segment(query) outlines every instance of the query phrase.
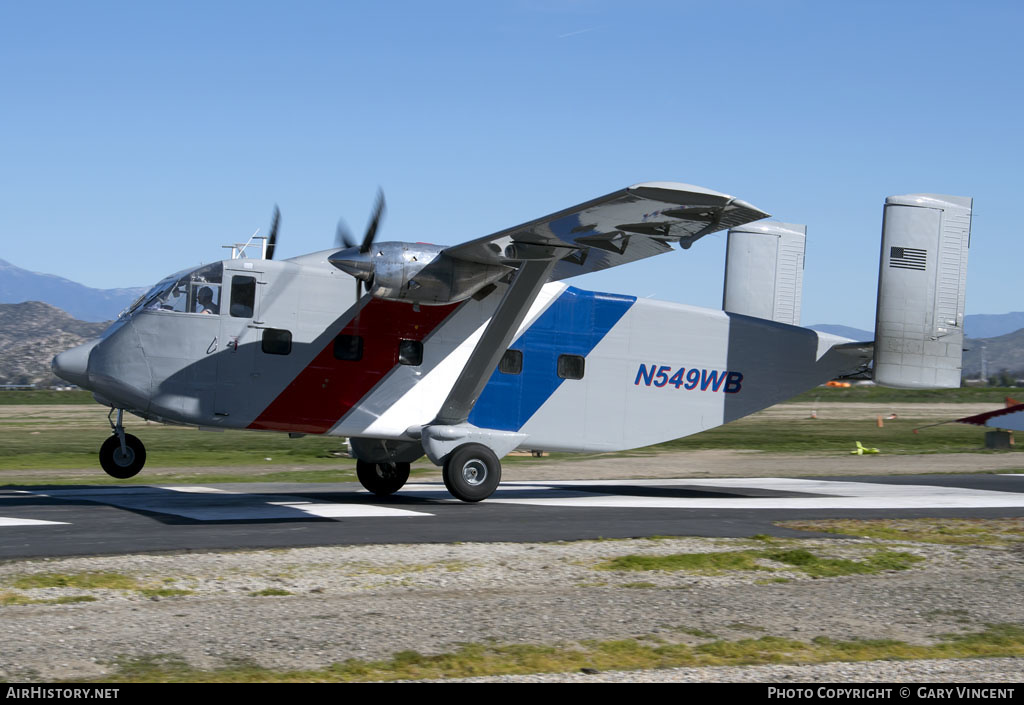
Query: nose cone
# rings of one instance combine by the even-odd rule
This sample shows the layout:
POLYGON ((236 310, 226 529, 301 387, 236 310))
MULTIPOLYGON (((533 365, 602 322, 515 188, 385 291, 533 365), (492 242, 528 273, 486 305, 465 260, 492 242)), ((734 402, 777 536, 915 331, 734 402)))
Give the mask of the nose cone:
POLYGON ((53 358, 51 367, 55 375, 67 381, 84 388, 88 388, 88 364, 90 354, 100 339, 95 339, 61 353, 53 358))
POLYGON ((338 252, 328 257, 328 261, 336 267, 350 275, 367 282, 373 276, 374 266, 371 255, 367 252, 360 252, 358 248, 352 247, 338 252))

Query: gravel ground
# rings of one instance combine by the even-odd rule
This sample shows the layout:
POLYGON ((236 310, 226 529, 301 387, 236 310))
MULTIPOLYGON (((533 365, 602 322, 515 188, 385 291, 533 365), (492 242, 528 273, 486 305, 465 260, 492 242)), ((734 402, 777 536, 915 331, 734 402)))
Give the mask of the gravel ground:
MULTIPOLYGON (((181 659, 198 668, 216 668, 243 660, 274 669, 317 669, 349 658, 382 659, 407 648, 426 654, 449 652, 465 642, 566 645, 589 639, 643 638, 696 645, 714 639, 736 640, 771 635, 807 641, 822 635, 838 640, 886 638, 921 644, 934 643, 938 634, 979 632, 988 624, 1024 624, 1020 587, 1024 580, 1024 551, 1020 545, 987 547, 900 543, 898 548, 925 558, 910 570, 815 580, 778 564, 764 563, 776 572, 753 571, 703 575, 681 572, 619 572, 595 569, 597 564, 615 556, 738 550, 760 545, 749 540, 685 538, 538 544, 475 544, 326 547, 268 551, 71 558, 0 563, 0 596, 39 600, 89 596, 91 603, 0 605, 0 680, 25 681, 96 678, 116 672, 118 658, 163 655, 181 659), (18 588, 18 579, 30 574, 77 573, 108 572, 132 577, 136 589, 18 588), (189 591, 172 597, 143 591, 156 589, 189 591), (253 594, 281 590, 285 595, 253 594)), ((697 451, 631 458, 600 458, 549 465, 520 462, 505 464, 505 480, 529 480, 664 477, 842 475, 1019 470, 1024 464, 1016 454, 820 457, 728 451, 697 451)), ((1024 660, 999 658, 673 669, 485 678, 489 681, 649 682, 1019 682, 1024 660)), ((841 538, 788 542, 829 557, 864 557, 884 542, 841 538)), ((831 408, 815 404, 818 414, 873 414, 887 411, 845 403, 831 408)), ((808 415, 811 405, 784 405, 761 413, 808 415)), ((927 411, 942 419, 968 407, 928 404, 927 411)), ((251 467, 219 470, 251 472, 251 467)))
MULTIPOLYGON (((0 563, 0 590, 39 600, 88 594, 97 601, 72 604, 33 604, 0 607, 4 639, 0 651, 0 679, 24 681, 104 677, 119 657, 168 654, 205 669, 245 660, 274 669, 315 669, 350 658, 381 659, 408 648, 427 654, 454 650, 460 643, 494 641, 506 644, 560 644, 584 640, 647 637, 696 645, 714 638, 734 640, 772 635, 808 641, 820 635, 839 640, 880 638, 927 644, 943 633, 980 631, 988 623, 1024 623, 1024 606, 1018 598, 1024 574, 1021 548, 903 544, 900 549, 927 559, 910 570, 815 580, 775 563, 776 572, 750 571, 706 575, 661 571, 640 573, 596 570, 596 563, 624 554, 663 554, 748 549, 759 541, 687 538, 538 544, 480 544, 329 547, 270 551, 55 559, 0 563), (153 598, 137 589, 11 588, 15 580, 28 574, 108 571, 134 577, 140 587, 188 590, 191 594, 153 598), (253 595, 265 590, 286 591, 286 596, 253 595)), ((841 664, 808 666, 680 669, 619 674, 536 676, 524 680, 690 680, 763 681, 940 680, 979 681, 1020 680, 1021 659, 890 662, 877 666, 841 664)), ((822 555, 856 558, 875 551, 878 541, 839 539, 800 539, 799 545, 822 555)))
POLYGON ((612 671, 590 675, 582 673, 525 675, 421 682, 504 682, 629 683, 641 682, 674 683, 765 683, 787 688, 787 684, 820 683, 1021 683, 1022 660, 1013 658, 959 659, 816 664, 702 668, 677 668, 652 671, 612 671))

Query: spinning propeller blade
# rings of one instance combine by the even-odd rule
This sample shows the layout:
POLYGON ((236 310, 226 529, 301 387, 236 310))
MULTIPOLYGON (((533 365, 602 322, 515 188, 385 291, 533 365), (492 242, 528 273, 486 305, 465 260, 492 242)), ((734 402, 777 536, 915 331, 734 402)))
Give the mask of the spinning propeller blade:
POLYGON ((378 192, 373 215, 365 233, 363 241, 360 247, 360 252, 364 253, 368 252, 374 240, 382 217, 385 211, 386 207, 383 191, 379 188, 378 192))
POLYGON ((331 257, 331 262, 356 278, 356 293, 357 299, 362 297, 364 281, 369 287, 373 281, 373 263, 368 254, 372 246, 386 209, 385 198, 382 190, 378 190, 376 202, 368 225, 361 244, 357 247, 350 230, 343 220, 339 220, 336 230, 335 244, 338 248, 344 246, 344 250, 331 257))
POLYGON ((265 258, 272 261, 276 245, 276 241, 280 223, 280 209, 275 205, 274 213, 267 243, 265 258))
POLYGON ((335 246, 339 248, 352 248, 356 246, 351 231, 343 219, 339 219, 336 229, 335 240, 335 246))

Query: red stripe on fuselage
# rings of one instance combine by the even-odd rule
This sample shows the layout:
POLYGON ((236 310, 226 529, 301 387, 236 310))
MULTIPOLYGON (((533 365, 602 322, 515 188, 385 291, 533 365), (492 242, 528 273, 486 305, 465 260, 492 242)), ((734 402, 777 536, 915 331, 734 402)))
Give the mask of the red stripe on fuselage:
POLYGON ((334 356, 334 339, 329 343, 248 428, 322 434, 332 427, 363 398, 398 364, 399 339, 422 341, 460 305, 454 304, 443 306, 422 306, 416 312, 411 304, 371 299, 348 325, 339 334, 363 337, 363 353, 360 361, 337 360, 334 356))

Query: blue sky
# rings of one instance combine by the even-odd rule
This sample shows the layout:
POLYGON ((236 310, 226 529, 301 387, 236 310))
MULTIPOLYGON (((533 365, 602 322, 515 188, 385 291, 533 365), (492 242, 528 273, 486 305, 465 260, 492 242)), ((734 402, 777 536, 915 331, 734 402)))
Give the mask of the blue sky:
MULTIPOLYGON (((501 2, 345 2, 3 3, 0 9, 0 259, 102 288, 149 285, 171 271, 222 257, 220 247, 267 227, 275 202, 284 212, 278 258, 330 247, 339 215, 361 233, 377 187, 384 187, 390 208, 380 238, 452 244, 531 219, 640 181, 679 180, 731 193, 789 222, 808 224, 803 321, 872 328, 882 205, 887 195, 921 191, 975 197, 967 313, 1022 311, 1018 217, 1024 149, 1022 2, 645 2, 508 0, 501 2)), ((720 308, 725 235, 702 239, 695 247, 575 281, 580 286, 720 308)))

